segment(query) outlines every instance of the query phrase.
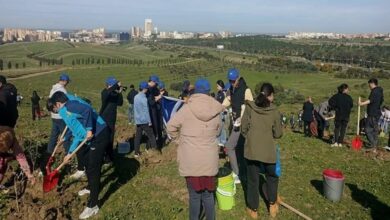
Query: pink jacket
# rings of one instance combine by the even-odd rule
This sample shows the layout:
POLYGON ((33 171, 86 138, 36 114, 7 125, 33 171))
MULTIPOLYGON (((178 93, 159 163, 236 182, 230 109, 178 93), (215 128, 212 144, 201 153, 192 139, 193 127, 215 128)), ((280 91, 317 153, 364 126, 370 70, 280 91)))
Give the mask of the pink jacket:
MULTIPOLYGON (((13 135, 13 143, 10 147, 11 152, 12 150, 12 154, 20 164, 21 168, 28 178, 31 178, 32 176, 31 170, 29 165, 26 159, 24 152, 22 148, 19 144, 14 131, 11 127, 4 126, 0 126, 0 132, 7 131, 11 131, 13 135)), ((0 158, 0 182, 2 181, 4 173, 5 173, 7 164, 5 162, 5 158, 0 158)), ((3 152, 1 153, 5 153, 7 152, 3 152)))
POLYGON ((223 106, 212 97, 202 94, 194 94, 188 99, 188 103, 183 106, 171 119, 167 125, 168 134, 174 139, 178 139, 179 144, 177 152, 177 158, 179 165, 179 172, 181 176, 190 176, 194 177, 201 176, 215 176, 218 171, 219 147, 218 149, 217 139, 222 127, 221 119, 219 115, 223 110, 223 106))

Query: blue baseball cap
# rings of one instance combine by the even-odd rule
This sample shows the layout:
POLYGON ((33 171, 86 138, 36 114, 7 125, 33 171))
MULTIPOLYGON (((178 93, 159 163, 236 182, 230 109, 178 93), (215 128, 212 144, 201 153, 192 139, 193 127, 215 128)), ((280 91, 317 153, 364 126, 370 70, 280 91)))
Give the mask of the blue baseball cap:
POLYGON ((70 81, 70 77, 65 73, 62 73, 60 76, 59 81, 68 81, 69 82, 70 81))
POLYGON ((195 82, 195 93, 208 94, 210 92, 211 88, 209 81, 206 79, 200 79, 195 82))
POLYGON ((158 83, 160 89, 165 89, 165 83, 161 81, 158 83))
POLYGON ((112 86, 118 83, 118 81, 113 77, 109 77, 106 79, 106 83, 108 86, 112 86))
POLYGON ((156 75, 151 75, 149 78, 149 80, 154 82, 158 84, 160 80, 158 76, 156 75))
POLYGON ((232 68, 228 70, 228 77, 227 75, 228 80, 230 80, 234 81, 238 79, 239 77, 239 73, 238 69, 234 68, 232 68))
POLYGON ((139 88, 139 89, 143 90, 144 89, 148 89, 149 86, 147 82, 146 81, 142 81, 141 83, 140 81, 139 88))

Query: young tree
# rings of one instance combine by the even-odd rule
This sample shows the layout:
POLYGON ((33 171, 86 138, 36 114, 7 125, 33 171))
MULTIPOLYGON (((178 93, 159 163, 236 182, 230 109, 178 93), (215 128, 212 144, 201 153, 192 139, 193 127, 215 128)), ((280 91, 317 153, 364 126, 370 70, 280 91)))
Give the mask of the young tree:
POLYGON ((19 68, 19 64, 17 62, 15 65, 15 69, 18 69, 19 68))
POLYGON ((72 61, 72 66, 76 65, 75 64, 75 61, 73 59, 72 61))
POLYGON ((23 68, 26 68, 26 63, 24 61, 22 65, 23 65, 23 68))
POLYGON ((8 63, 8 69, 12 69, 12 64, 10 60, 8 63))
POLYGON ((0 71, 4 70, 3 69, 3 64, 4 66, 3 62, 3 61, 4 60, 0 59, 0 71))
POLYGON ((39 64, 39 66, 42 67, 42 61, 40 59, 39 64))

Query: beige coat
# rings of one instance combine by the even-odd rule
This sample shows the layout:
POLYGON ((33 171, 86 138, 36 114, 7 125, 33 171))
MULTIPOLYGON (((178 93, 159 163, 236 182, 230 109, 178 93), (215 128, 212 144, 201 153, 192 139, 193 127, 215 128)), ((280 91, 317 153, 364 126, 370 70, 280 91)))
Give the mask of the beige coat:
POLYGON ((218 171, 219 148, 217 142, 217 136, 220 132, 222 126, 221 119, 219 115, 223 110, 223 106, 217 101, 211 97, 203 94, 194 94, 189 98, 188 103, 183 106, 171 119, 167 125, 168 134, 174 139, 178 139, 179 145, 178 147, 177 158, 179 165, 179 172, 181 176, 215 176, 218 171))

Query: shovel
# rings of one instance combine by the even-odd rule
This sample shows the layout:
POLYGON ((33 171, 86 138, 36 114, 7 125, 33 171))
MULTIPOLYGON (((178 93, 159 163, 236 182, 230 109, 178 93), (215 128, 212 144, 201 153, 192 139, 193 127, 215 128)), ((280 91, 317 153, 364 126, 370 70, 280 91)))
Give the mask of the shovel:
MULTIPOLYGON (((57 185, 60 177, 59 170, 67 163, 63 162, 58 166, 58 167, 51 172, 48 172, 46 176, 44 176, 43 186, 43 190, 44 192, 48 192, 55 188, 57 185)), ((71 153, 70 158, 70 160, 87 141, 87 137, 83 142, 81 142, 75 150, 71 153)))
POLYGON ((53 152, 49 158, 45 168, 46 169, 46 173, 50 173, 51 171, 51 167, 55 160, 55 157, 54 156, 56 152, 58 147, 64 143, 63 139, 67 131, 68 127, 66 126, 59 139, 56 146, 55 147, 53 151, 53 152))
MULTIPOLYGON (((357 128, 357 132, 355 138, 352 140, 351 145, 353 150, 358 151, 362 148, 363 145, 363 141, 361 140, 360 133, 360 116, 361 108, 359 104, 358 106, 358 113, 357 128)), ((359 97, 359 103, 361 102, 361 97, 359 97)))

